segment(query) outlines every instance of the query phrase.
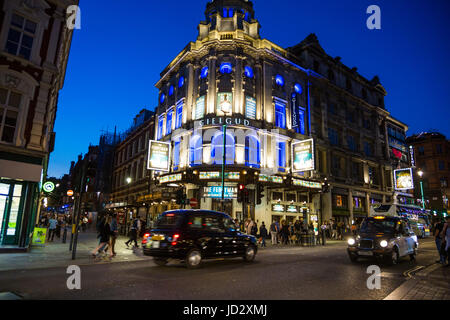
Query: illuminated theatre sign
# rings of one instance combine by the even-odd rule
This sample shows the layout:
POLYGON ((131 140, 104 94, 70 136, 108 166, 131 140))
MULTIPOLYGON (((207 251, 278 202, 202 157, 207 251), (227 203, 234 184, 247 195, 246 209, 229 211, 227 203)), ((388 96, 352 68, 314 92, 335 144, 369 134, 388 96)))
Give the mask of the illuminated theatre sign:
POLYGON ((148 165, 147 169, 150 170, 161 171, 168 172, 170 168, 170 158, 171 144, 163 142, 150 140, 149 143, 148 161, 148 165))
POLYGON ((292 173, 296 173, 308 171, 315 170, 314 149, 314 143, 313 139, 309 139, 292 144, 292 173))
POLYGON ((207 117, 201 120, 195 121, 195 123, 197 127, 209 126, 220 126, 224 125, 233 126, 235 125, 240 126, 253 127, 257 127, 254 122, 244 118, 242 116, 238 116, 234 117, 232 116, 230 117, 207 117))

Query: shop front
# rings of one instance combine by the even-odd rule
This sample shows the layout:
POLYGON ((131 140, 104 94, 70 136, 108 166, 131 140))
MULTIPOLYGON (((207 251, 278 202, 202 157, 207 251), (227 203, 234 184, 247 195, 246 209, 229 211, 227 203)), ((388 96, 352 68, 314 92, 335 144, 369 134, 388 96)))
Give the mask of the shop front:
POLYGON ((30 157, 23 160, 34 163, 28 163, 13 161, 21 157, 19 156, 13 157, 2 153, 0 156, 5 156, 8 160, 0 159, 0 252, 6 252, 9 250, 26 250, 29 244, 33 230, 36 224, 36 218, 39 202, 39 184, 41 180, 42 170, 41 159, 35 159, 30 157))
POLYGON ((350 216, 349 203, 349 193, 347 189, 339 188, 333 188, 332 195, 332 217, 335 222, 340 222, 349 223, 350 216))

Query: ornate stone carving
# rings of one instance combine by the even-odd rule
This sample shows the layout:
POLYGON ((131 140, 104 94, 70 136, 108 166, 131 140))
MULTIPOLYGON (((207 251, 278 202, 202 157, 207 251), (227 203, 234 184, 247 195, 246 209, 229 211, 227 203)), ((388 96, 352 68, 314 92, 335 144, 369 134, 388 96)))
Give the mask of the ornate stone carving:
POLYGON ((9 74, 5 74, 5 83, 6 87, 13 89, 17 88, 19 85, 21 81, 22 80, 18 78, 9 74))

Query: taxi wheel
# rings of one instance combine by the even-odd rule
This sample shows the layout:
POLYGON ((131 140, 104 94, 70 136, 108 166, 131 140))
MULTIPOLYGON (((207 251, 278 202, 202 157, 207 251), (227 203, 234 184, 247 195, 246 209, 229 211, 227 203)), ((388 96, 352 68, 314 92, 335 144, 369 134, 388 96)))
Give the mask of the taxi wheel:
POLYGON ((153 260, 155 264, 159 266, 163 266, 167 265, 168 261, 168 259, 160 258, 154 258, 153 260))
POLYGON ((394 247, 394 249, 392 251, 391 255, 387 257, 387 261, 389 265, 395 265, 399 263, 399 259, 400 259, 398 251, 398 249, 394 247))
POLYGON ((256 248, 253 246, 248 246, 245 251, 245 256, 242 258, 247 262, 251 262, 255 259, 256 253, 256 248))
POLYGON ((187 268, 191 269, 195 269, 200 267, 202 259, 201 253, 200 250, 196 249, 191 249, 186 256, 186 260, 185 261, 187 268))

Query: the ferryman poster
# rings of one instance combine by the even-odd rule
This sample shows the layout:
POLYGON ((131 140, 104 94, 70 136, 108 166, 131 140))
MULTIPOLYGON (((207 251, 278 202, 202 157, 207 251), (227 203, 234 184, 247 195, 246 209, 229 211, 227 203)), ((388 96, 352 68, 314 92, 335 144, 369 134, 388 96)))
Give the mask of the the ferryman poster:
POLYGON ((300 172, 310 171, 315 169, 314 154, 314 143, 313 139, 309 139, 292 144, 292 167, 293 165, 292 171, 293 173, 300 172))
POLYGON ((171 144, 169 143, 162 142, 150 140, 149 146, 148 163, 148 170, 163 171, 168 172, 170 167, 170 156, 171 144))

